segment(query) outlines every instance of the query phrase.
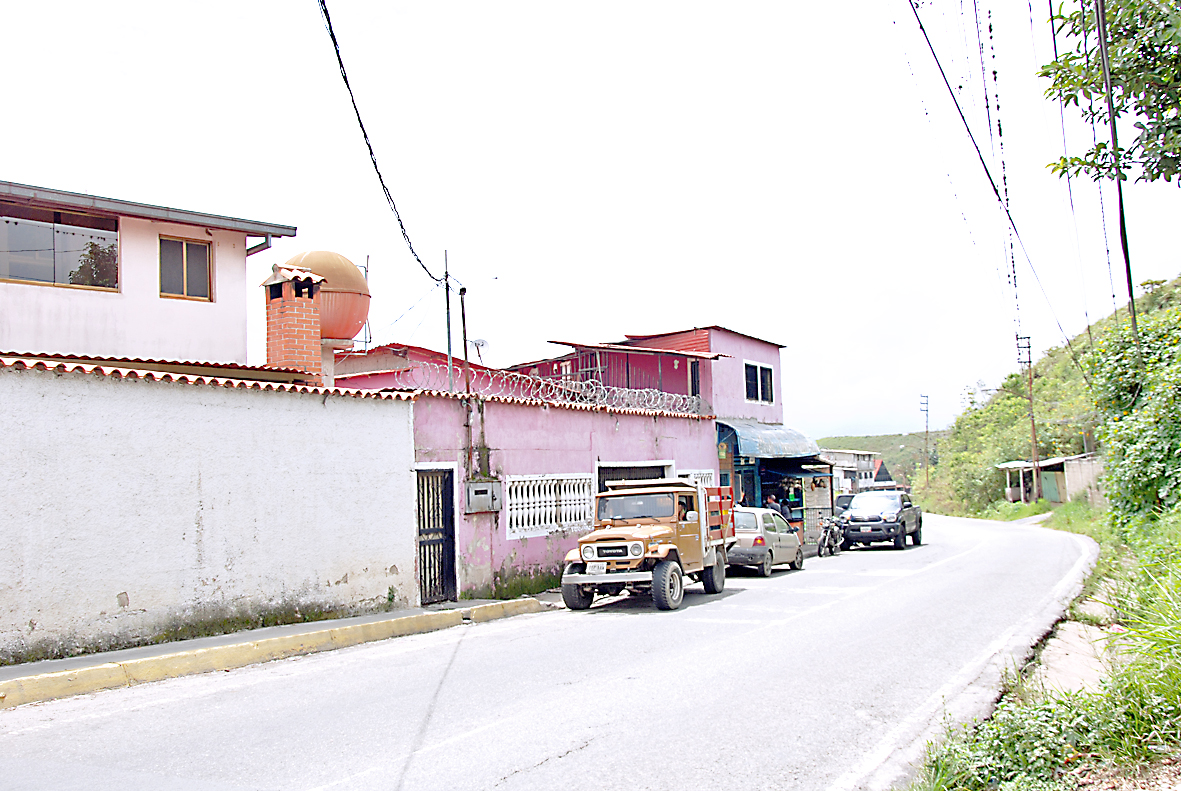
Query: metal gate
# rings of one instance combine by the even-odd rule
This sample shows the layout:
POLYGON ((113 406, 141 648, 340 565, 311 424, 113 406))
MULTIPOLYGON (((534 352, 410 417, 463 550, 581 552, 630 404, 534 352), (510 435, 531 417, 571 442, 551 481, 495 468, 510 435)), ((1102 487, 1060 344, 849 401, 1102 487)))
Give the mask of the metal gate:
POLYGON ((453 472, 449 470, 418 470, 417 475, 417 512, 418 572, 421 603, 425 604, 457 599, 457 586, 455 568, 455 537, 453 472))

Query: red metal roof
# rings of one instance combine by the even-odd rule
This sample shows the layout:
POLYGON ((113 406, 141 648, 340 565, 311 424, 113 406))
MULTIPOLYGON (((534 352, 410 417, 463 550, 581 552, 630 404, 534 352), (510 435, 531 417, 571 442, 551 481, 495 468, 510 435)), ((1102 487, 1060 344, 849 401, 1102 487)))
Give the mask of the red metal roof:
POLYGON ((629 340, 647 340, 697 332, 705 330, 718 330, 745 337, 775 346, 779 348, 785 348, 783 344, 779 344, 768 340, 717 325, 710 325, 702 327, 696 327, 691 329, 650 335, 624 335, 629 340))
POLYGON ((625 335, 628 341, 644 341, 653 346, 690 351, 706 352, 710 351, 709 334, 708 330, 702 329, 693 329, 685 331, 681 331, 656 335, 625 335), (659 340, 656 344, 650 342, 659 340))
MULTIPOLYGON (((348 352, 338 356, 364 356, 382 350, 388 350, 394 352, 404 351, 408 353, 415 353, 421 357, 433 360, 441 360, 445 363, 447 356, 446 352, 440 352, 424 347, 401 343, 391 343, 374 347, 364 352, 348 352)), ((469 364, 471 368, 492 371, 500 370, 479 364, 469 358, 469 364)), ((462 367, 463 363, 462 349, 458 354, 452 355, 453 364, 462 367)))
POLYGON ((567 346, 578 349, 587 349, 633 353, 664 354, 675 354, 689 357, 712 360, 728 355, 707 350, 702 352, 679 349, 633 346, 635 345, 600 343, 578 343, 559 341, 548 341, 552 343, 567 346))

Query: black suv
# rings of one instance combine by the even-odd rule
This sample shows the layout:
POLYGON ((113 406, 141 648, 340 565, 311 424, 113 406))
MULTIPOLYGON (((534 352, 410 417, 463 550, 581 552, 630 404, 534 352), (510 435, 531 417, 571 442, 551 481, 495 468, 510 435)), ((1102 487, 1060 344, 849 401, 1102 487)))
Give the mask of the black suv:
POLYGON ((904 549, 907 534, 911 536, 912 543, 917 546, 922 543, 922 510, 912 502, 908 494, 898 491, 870 491, 856 494, 840 517, 844 540, 841 549, 847 549, 856 544, 869 544, 877 542, 892 541, 895 549, 904 549))

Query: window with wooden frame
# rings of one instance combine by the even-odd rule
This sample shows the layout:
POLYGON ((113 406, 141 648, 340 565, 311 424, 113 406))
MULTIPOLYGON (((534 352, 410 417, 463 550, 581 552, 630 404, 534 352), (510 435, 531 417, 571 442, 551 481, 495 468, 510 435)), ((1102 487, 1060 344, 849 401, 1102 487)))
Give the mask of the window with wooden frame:
POLYGON ((197 242, 189 240, 159 237, 160 291, 161 296, 196 299, 207 301, 211 301, 211 245, 207 242, 197 242))

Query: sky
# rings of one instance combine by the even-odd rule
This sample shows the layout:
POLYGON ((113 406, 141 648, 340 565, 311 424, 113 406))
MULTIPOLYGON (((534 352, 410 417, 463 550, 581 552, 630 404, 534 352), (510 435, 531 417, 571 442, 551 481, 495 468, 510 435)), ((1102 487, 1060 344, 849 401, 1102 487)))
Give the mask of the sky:
MULTIPOLYGON (((418 253, 436 276, 447 252, 451 274, 467 289, 468 337, 484 339, 483 362, 497 367, 563 353, 547 340, 599 341, 714 324, 783 344, 784 422, 814 437, 920 431, 919 395, 929 395, 931 428, 945 427, 962 410, 965 387, 996 387, 1017 365, 1015 334, 1029 335, 1037 354, 1127 302, 1111 185, 1104 189, 1110 269, 1096 183, 1076 178, 1071 212, 1065 183, 1044 167, 1064 151, 1058 109, 1035 72, 1053 57, 1047 6, 991 0, 924 0, 919 9, 989 167, 1007 183, 1011 210, 1029 259, 1017 244, 1014 290, 1007 225, 906 0, 851 0, 840 5, 772 2, 371 2, 328 0, 334 28, 378 161, 418 253)), ((444 294, 411 257, 378 185, 316 3, 310 0, 19 4, 5 9, 6 60, 23 66, 9 84, 0 136, 0 180, 297 226, 298 235, 248 259, 250 363, 265 363, 265 316, 260 288, 271 267, 307 249, 331 249, 370 269, 372 340, 445 348, 444 294)), ((1134 282, 1178 276, 1181 250, 1173 241, 1181 199, 1177 185, 1132 183, 1125 188, 1134 282)), ((1089 145, 1091 130, 1067 109, 1064 135, 1072 153, 1089 145)))

